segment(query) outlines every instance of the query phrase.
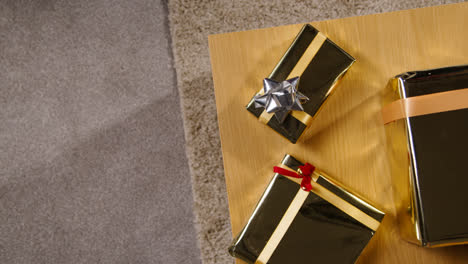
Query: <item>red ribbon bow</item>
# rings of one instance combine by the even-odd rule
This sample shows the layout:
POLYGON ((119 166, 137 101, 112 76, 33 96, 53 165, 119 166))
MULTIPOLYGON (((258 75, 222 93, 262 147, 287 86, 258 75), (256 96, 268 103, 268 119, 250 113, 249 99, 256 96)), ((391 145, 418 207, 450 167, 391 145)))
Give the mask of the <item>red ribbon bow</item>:
POLYGON ((311 191, 312 189, 311 180, 312 180, 311 176, 315 169, 316 168, 312 165, 308 163, 301 165, 297 171, 297 173, 280 167, 275 166, 274 168, 274 172, 282 175, 296 178, 300 178, 302 179, 301 184, 301 188, 306 191, 311 191))

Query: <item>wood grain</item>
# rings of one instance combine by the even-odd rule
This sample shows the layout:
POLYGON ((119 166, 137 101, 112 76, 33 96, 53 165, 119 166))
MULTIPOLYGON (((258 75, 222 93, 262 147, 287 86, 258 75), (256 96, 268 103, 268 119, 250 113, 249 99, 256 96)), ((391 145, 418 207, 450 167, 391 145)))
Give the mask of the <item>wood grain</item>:
POLYGON ((385 151, 386 140, 380 114, 382 95, 388 81, 392 76, 410 70, 417 70, 468 63, 468 35, 465 30, 468 26, 468 3, 457 4, 311 23, 358 60, 344 78, 309 129, 297 144, 292 144, 268 127, 262 124, 245 109, 245 105, 260 88, 264 77, 270 73, 300 29, 302 24, 209 36, 209 41, 227 189, 233 233, 237 234, 245 223, 273 174, 272 167, 280 162, 286 152, 304 161, 310 162, 336 179, 370 200, 387 213, 382 225, 359 259, 358 263, 468 263, 468 246, 461 246, 431 249, 421 248, 401 240, 399 236, 394 213, 390 172, 385 151))

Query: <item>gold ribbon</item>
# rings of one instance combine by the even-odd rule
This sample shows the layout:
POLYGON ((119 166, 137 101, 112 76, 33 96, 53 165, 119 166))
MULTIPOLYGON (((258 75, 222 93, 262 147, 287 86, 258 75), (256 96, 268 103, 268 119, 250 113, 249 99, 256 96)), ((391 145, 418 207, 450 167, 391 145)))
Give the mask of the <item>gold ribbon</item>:
POLYGON ((267 263, 270 258, 286 232, 308 196, 310 192, 302 190, 300 187, 299 190, 292 201, 270 238, 261 252, 258 257, 255 263, 267 263))
POLYGON ((467 88, 457 90, 424 95, 406 98, 397 100, 385 106, 382 110, 382 114, 384 125, 399 119, 410 117, 442 112, 450 111, 468 108, 468 88, 467 88))
MULTIPOLYGON (((319 31, 318 30, 317 34, 311 42, 295 66, 286 79, 289 79, 294 77, 301 76, 305 70, 327 38, 324 34, 319 31)), ((309 126, 312 120, 312 116, 302 111, 291 111, 291 115, 303 123, 307 126, 309 126)), ((274 114, 272 113, 267 113, 265 109, 259 117, 259 121, 265 124, 267 124, 270 120, 274 114)), ((264 93, 263 88, 256 94, 260 95, 264 93)))
MULTIPOLYGON (((274 231, 256 260, 255 264, 266 264, 269 260, 278 245, 302 206, 308 196, 309 192, 302 190, 300 187, 299 190, 274 231)), ((380 222, 376 220, 351 204, 336 195, 316 182, 321 173, 315 170, 312 176, 313 181, 312 182, 313 187, 311 191, 320 197, 333 205, 342 211, 374 231, 378 229, 380 222)), ((300 184, 300 179, 298 179, 287 177, 289 179, 299 184, 300 184)), ((281 167, 293 171, 292 169, 281 163, 278 167, 281 167)))

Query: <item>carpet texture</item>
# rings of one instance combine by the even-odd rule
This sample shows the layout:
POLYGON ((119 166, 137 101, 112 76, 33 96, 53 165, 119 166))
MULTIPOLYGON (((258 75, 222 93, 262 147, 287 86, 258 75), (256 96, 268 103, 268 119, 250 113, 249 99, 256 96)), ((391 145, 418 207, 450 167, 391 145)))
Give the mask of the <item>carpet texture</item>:
POLYGON ((454 0, 438 0, 434 1, 422 0, 411 1, 399 0, 335 0, 325 1, 313 0, 309 1, 299 0, 264 0, 256 1, 246 0, 232 1, 228 0, 214 1, 169 0, 169 18, 178 84, 180 93, 189 163, 192 176, 197 234, 201 249, 203 263, 232 263, 231 259, 226 250, 232 239, 218 130, 207 38, 209 34, 214 34, 283 25, 384 12, 458 2, 454 0))
POLYGON ((184 136, 170 46, 165 2, 151 0, 29 1, 0 1, 0 263, 201 263, 193 224, 192 197, 189 172, 184 146, 184 136))

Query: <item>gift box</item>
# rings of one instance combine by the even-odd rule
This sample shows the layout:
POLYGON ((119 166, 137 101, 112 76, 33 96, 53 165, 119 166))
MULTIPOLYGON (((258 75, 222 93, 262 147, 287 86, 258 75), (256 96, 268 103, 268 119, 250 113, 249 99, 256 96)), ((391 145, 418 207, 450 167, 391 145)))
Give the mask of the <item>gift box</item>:
POLYGON ((383 113, 388 144, 389 156, 395 193, 394 197, 401 234, 406 240, 423 246, 432 247, 468 243, 468 212, 465 207, 468 203, 466 188, 468 184, 468 174, 466 169, 468 142, 468 89, 468 66, 452 67, 403 73, 393 78, 389 83, 383 113))
POLYGON ((249 263, 332 263, 354 263, 373 236, 383 218, 384 214, 362 198, 344 187, 308 163, 304 164, 290 155, 286 155, 279 166, 275 168, 276 173, 263 194, 244 228, 234 240, 229 249, 230 254, 249 263), (295 179, 294 175, 302 179, 295 179))
MULTIPOLYGON (((247 106, 247 110, 257 117, 262 123, 266 124, 293 143, 296 142, 310 124, 334 89, 338 82, 354 62, 356 60, 335 44, 322 33, 307 23, 302 29, 268 77, 270 79, 279 82, 299 76, 298 91, 308 97, 308 101, 302 105, 304 111, 291 111, 282 122, 275 118, 263 108, 257 108, 253 97, 247 106)), ((256 94, 260 96, 263 92, 263 88, 256 94)))

